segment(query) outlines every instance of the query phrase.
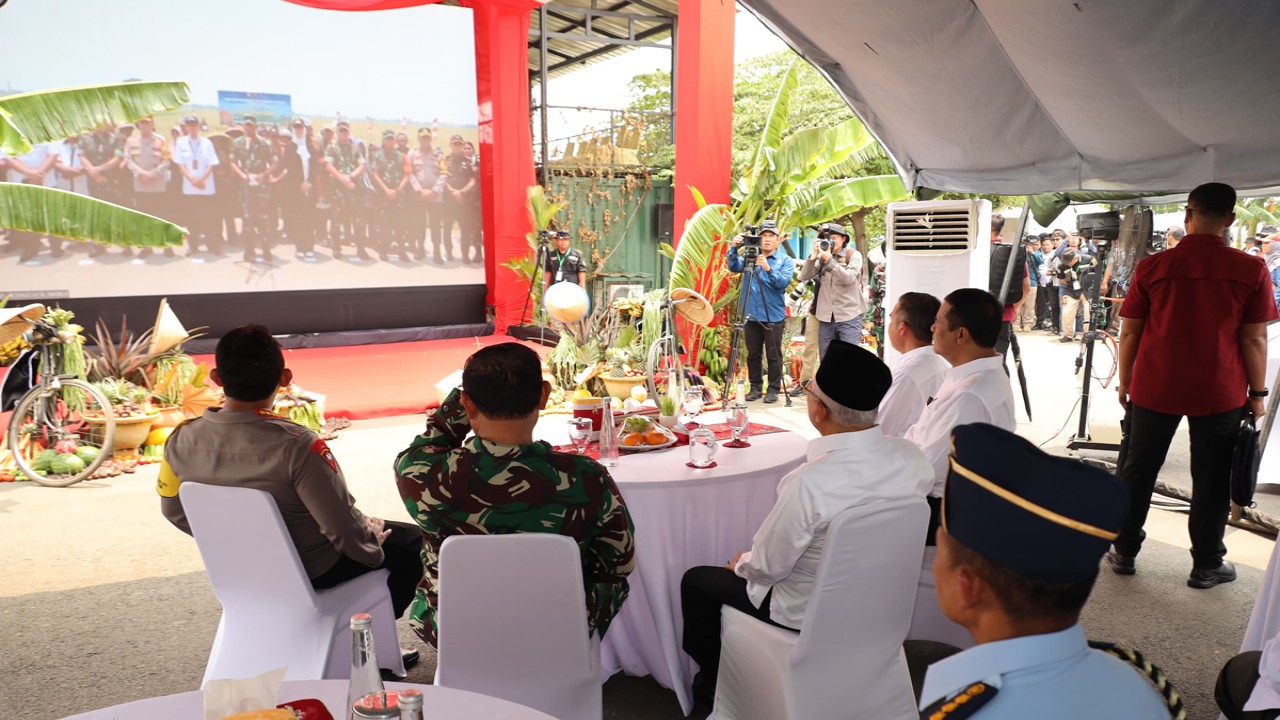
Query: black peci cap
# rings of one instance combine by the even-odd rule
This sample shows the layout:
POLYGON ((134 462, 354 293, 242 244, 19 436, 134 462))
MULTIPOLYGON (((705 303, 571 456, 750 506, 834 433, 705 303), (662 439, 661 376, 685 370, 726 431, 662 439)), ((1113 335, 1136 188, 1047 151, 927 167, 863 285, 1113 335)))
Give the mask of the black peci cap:
POLYGON ((892 374, 888 367, 873 353, 857 345, 833 338, 814 378, 814 382, 824 395, 839 405, 858 411, 868 411, 877 409, 892 383, 892 374))

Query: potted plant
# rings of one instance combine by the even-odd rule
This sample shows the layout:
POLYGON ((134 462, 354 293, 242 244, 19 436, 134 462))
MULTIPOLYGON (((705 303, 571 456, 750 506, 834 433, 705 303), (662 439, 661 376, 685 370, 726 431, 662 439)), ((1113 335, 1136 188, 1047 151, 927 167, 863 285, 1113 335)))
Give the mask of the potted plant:
POLYGON ((677 408, 677 402, 675 397, 668 393, 661 396, 658 400, 660 412, 659 421, 660 425, 668 429, 672 429, 676 426, 677 422, 676 412, 677 408))

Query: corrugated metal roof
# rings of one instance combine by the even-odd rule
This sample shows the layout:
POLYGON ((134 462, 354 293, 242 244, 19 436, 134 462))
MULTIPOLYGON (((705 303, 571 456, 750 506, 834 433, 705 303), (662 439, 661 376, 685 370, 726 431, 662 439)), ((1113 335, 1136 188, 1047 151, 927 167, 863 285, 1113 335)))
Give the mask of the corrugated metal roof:
MULTIPOLYGON (((620 41, 654 43, 669 39, 671 35, 671 21, 678 15, 678 0, 557 0, 546 5, 548 32, 571 34, 582 38, 551 37, 547 39, 548 73, 552 78, 570 73, 576 69, 634 50, 638 46, 626 44, 606 44, 601 41, 607 38, 620 41), (592 10, 590 18, 585 17, 581 10, 592 10)), ((532 77, 539 72, 540 55, 541 12, 533 9, 528 47, 528 65, 532 77)))

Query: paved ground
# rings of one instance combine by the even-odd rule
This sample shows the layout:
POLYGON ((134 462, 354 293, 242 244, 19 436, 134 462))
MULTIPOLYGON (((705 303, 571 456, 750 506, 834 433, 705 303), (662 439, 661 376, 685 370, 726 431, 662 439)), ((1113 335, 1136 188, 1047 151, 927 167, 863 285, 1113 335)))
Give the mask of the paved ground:
MULTIPOLYGON (((130 475, 59 490, 20 484, 0 486, 0 661, 0 717, 50 718, 145 697, 198 688, 219 613, 193 541, 170 526, 158 513, 154 466, 130 475)), ((1241 576, 1236 583, 1200 592, 1184 586, 1189 567, 1184 513, 1153 511, 1138 576, 1125 579, 1104 571, 1083 619, 1090 637, 1138 646, 1166 670, 1185 696, 1191 719, 1216 718, 1211 689, 1220 666, 1237 650, 1273 543, 1247 532, 1229 529, 1227 543, 1241 576)), ((390 460, 421 429, 421 416, 359 422, 332 445, 363 508, 369 513, 397 519, 404 513, 391 479, 390 460)), ((1062 452, 1074 425, 1054 438, 1055 431, 1067 421, 1079 389, 1071 380, 1076 349, 1039 332, 1023 337, 1024 359, 1037 419, 1020 424, 1019 432, 1052 452, 1062 452)), ((674 694, 649 679, 617 676, 605 685, 605 717, 630 720, 680 718, 674 694)), ((1189 488, 1185 429, 1175 441, 1163 479, 1189 488)), ((768 410, 768 421, 804 431, 804 404, 768 410)), ((943 649, 913 642, 907 652, 917 676, 943 649)), ((1099 426, 1119 414, 1113 391, 1100 392, 1099 426)), ((429 650, 409 679, 429 683, 434 668, 429 650)), ((1280 516, 1280 495, 1263 495, 1261 509, 1280 516)), ((1111 358, 1103 351, 1098 374, 1106 376, 1111 358)), ((400 636, 408 643, 414 635, 402 624, 400 636)))

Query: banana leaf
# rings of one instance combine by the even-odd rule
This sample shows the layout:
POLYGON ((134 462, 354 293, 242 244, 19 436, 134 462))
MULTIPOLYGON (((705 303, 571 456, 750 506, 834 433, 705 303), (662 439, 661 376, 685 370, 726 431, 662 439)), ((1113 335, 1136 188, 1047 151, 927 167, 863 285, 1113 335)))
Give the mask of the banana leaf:
POLYGON ((771 109, 761 133, 760 143, 748 174, 756 175, 762 172, 762 163, 770 166, 766 151, 778 149, 782 142, 784 133, 788 125, 791 93, 797 87, 799 69, 795 58, 793 59, 781 81, 771 109))
POLYGON ((898 175, 882 175, 825 182, 821 185, 815 202, 796 213, 791 222, 793 227, 810 225, 828 221, 866 207, 870 207, 908 198, 909 194, 898 175))
POLYGON ((0 182, 0 227, 58 236, 74 240, 91 241, 104 245, 140 247, 179 247, 188 230, 169 221, 76 193, 35 185, 0 182))
POLYGON ((685 288, 699 291, 699 281, 706 269, 714 264, 717 249, 726 231, 728 208, 722 204, 709 204, 698 210, 686 224, 675 252, 668 285, 668 289, 685 288))
POLYGON ((11 156, 29 152, 32 144, 57 140, 91 131, 104 124, 115 125, 182 106, 189 100, 189 87, 183 82, 130 82, 119 84, 81 87, 24 93, 0 97, 0 149, 11 156))
POLYGON ((564 202, 551 202, 546 196, 543 187, 539 185, 534 185, 527 188, 527 208, 535 231, 548 229, 552 221, 558 213, 566 207, 564 202))

